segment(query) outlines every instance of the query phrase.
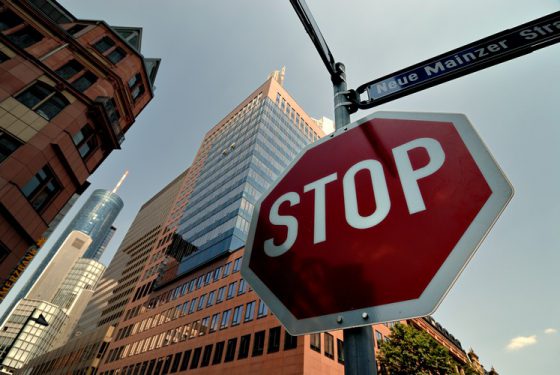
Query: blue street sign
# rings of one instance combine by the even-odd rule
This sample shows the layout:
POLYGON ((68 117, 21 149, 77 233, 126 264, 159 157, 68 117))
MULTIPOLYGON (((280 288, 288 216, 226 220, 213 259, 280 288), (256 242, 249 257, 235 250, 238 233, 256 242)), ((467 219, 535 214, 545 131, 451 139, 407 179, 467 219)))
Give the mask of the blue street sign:
POLYGON ((513 28, 501 32, 443 54, 362 85, 356 89, 357 95, 367 94, 368 99, 357 104, 360 109, 367 109, 427 88, 520 56, 555 43, 560 42, 560 12, 556 12, 549 15, 513 28))

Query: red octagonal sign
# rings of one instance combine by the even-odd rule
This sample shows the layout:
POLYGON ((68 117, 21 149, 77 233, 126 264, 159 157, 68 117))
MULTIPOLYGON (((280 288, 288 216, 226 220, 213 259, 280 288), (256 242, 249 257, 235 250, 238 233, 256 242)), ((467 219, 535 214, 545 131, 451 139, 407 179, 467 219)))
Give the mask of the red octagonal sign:
POLYGON ((359 121, 307 147, 255 206, 241 273, 292 334, 308 333, 427 315, 433 312, 512 196, 513 189, 464 115, 455 114, 401 113, 379 112, 359 121))

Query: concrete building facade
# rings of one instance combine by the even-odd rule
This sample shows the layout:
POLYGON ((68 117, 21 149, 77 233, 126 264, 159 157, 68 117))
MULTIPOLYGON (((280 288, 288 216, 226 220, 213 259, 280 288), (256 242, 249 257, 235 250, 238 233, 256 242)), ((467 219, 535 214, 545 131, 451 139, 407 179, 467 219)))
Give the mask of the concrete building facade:
POLYGON ((153 84, 159 63, 159 59, 145 59, 140 53, 141 28, 114 28, 101 21, 79 20, 54 0, 3 0, 0 4, 0 300, 4 298, 60 218, 76 194, 81 194, 88 186, 87 179, 114 149, 119 149, 127 132, 139 114, 153 97, 153 84))

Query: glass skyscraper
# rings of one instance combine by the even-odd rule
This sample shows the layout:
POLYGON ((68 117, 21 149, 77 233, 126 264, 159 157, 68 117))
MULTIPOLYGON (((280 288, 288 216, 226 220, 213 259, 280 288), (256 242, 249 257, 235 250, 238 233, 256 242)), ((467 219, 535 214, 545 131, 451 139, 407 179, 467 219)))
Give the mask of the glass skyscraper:
POLYGON ((195 171, 195 181, 177 231, 184 239, 196 248, 194 252, 182 259, 178 273, 183 274, 224 254, 240 248, 245 244, 254 205, 258 199, 294 158, 303 147, 323 135, 321 128, 297 104, 283 88, 279 80, 272 77, 207 134, 191 168, 195 171))
MULTIPOLYGON (((101 189, 97 189, 91 195, 70 223, 49 250, 49 251, 29 279, 17 293, 9 308, 6 310, 6 314, 10 311, 17 302, 26 296, 55 255, 60 247, 72 231, 79 231, 90 236, 93 241, 87 251, 84 253, 83 258, 95 260, 99 260, 108 242, 114 233, 113 223, 123 207, 123 201, 118 195, 108 190, 101 189)), ((5 314, 1 321, 5 319, 5 314)))

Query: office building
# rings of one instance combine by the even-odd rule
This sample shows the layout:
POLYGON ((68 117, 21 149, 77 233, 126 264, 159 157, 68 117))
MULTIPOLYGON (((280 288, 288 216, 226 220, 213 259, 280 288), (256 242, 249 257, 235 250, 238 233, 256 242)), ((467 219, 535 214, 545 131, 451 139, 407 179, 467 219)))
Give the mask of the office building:
POLYGON ((99 260, 108 242, 112 237, 114 233, 113 223, 116 218, 124 206, 123 202, 119 196, 112 191, 101 189, 95 190, 59 237, 57 241, 49 248, 47 253, 25 284, 17 290, 17 292, 14 303, 25 297, 28 293, 38 281, 42 272, 47 269, 47 266, 59 250, 63 242, 72 231, 79 231, 90 236, 92 241, 87 250, 82 256, 88 259, 99 260))
POLYGON ((113 150, 120 148, 126 133, 153 96, 153 85, 160 59, 144 58, 140 52, 142 28, 110 27, 104 21, 79 20, 54 0, 5 0, 0 3, 0 301, 4 298, 76 197, 84 192, 88 185, 88 178, 113 150))
POLYGON ((77 319, 82 313, 105 267, 97 261, 82 257, 92 243, 92 237, 78 231, 72 231, 63 242, 54 258, 26 298, 19 300, 0 329, 0 354, 1 370, 5 373, 12 373, 23 366, 31 359, 65 342, 73 328, 77 319), (29 319, 32 314, 43 314, 46 323, 37 330, 34 329, 33 320, 29 319), (32 306, 33 310, 29 311, 32 306))
POLYGON ((160 250, 170 247, 174 241, 173 234, 185 204, 182 198, 188 183, 188 171, 185 171, 142 206, 94 293, 68 342, 64 345, 31 361, 24 371, 28 373, 38 371, 55 374, 79 373, 90 374, 96 371, 113 335, 115 327, 124 315, 126 305, 131 300, 150 291, 151 285, 157 276, 163 257, 160 250), (151 272, 144 271, 151 268, 151 272))
MULTIPOLYGON (((80 334, 72 343, 33 361, 25 369, 25 374, 52 374, 97 372, 102 375, 194 373, 263 374, 343 374, 344 356, 342 330, 295 337, 290 335, 239 274, 248 226, 254 203, 275 178, 305 145, 323 135, 322 129, 303 111, 282 86, 284 72, 277 72, 207 133, 191 167, 185 173, 163 228, 154 226, 153 217, 135 221, 118 253, 127 250, 134 258, 130 262, 131 271, 125 273, 114 292, 113 308, 104 307, 107 313, 115 311, 111 325, 115 327, 111 338, 98 334, 104 341, 91 350, 80 334), (133 239, 144 239, 143 246, 132 253, 133 239), (72 358, 90 358, 84 362, 72 358)), ((391 323, 372 326, 375 349, 390 334, 391 323)), ((444 337, 441 342, 454 346, 458 344, 434 329, 433 333, 444 337)), ((141 213, 153 203, 153 199, 143 207, 141 213)))

